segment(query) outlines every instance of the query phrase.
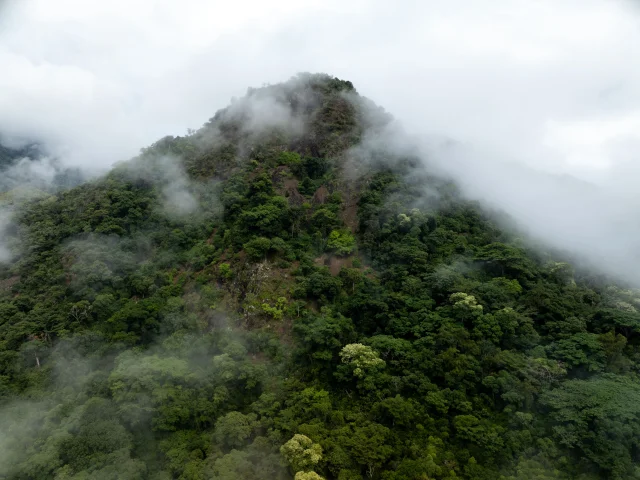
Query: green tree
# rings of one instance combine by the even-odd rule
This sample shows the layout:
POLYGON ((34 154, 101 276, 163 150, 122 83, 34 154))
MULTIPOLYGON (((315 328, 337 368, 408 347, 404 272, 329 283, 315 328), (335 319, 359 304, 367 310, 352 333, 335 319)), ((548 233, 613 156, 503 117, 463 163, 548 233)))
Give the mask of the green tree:
POLYGON ((356 343, 347 345, 341 350, 340 355, 342 362, 353 367, 353 375, 360 378, 364 377, 368 371, 384 368, 385 362, 379 358, 379 354, 370 347, 365 345, 356 343))
POLYGON ((561 445, 578 450, 582 456, 588 459, 604 473, 612 478, 630 478, 635 467, 630 452, 637 447, 640 430, 640 387, 635 378, 604 374, 589 380, 569 380, 562 383, 560 387, 544 393, 541 398, 541 403, 551 409, 551 418, 555 423, 553 430, 554 436, 561 445))
POLYGON ((295 474, 294 480, 324 480, 324 477, 321 476, 315 472, 311 471, 307 472, 305 472, 300 471, 295 474))
POLYGON ((294 472, 305 471, 315 467, 322 458, 322 448, 319 444, 315 443, 307 436, 300 434, 296 434, 280 448, 280 452, 286 460, 291 466, 294 472))
POLYGON ((261 260, 266 258, 268 252, 271 247, 271 241, 267 238, 263 237, 259 237, 252 240, 244 244, 243 247, 249 258, 255 261, 261 260))
POLYGON ((240 448, 244 446, 252 436, 254 431, 259 425, 255 414, 250 414, 246 415, 235 411, 227 414, 221 417, 216 421, 215 426, 214 438, 217 443, 227 449, 240 448))
POLYGON ((327 248, 335 252, 339 255, 343 255, 343 256, 351 254, 355 250, 356 244, 355 239, 351 233, 347 231, 333 230, 329 235, 327 242, 327 248))

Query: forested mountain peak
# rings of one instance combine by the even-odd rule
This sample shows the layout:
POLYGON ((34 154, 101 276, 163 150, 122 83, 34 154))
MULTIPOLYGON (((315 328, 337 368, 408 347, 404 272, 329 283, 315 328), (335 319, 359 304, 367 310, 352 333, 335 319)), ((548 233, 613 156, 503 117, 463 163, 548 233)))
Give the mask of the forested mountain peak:
POLYGON ((231 105, 218 111, 202 128, 184 137, 167 136, 143 151, 143 155, 152 156, 171 154, 183 157, 187 171, 195 177, 225 176, 243 160, 253 160, 263 163, 274 162, 280 152, 296 152, 304 157, 335 158, 357 144, 367 132, 382 128, 391 121, 391 117, 366 98, 359 96, 351 83, 321 74, 300 74, 285 83, 257 88, 249 88, 245 97, 232 100, 231 105))
POLYGON ((450 180, 438 176, 407 147, 394 151, 392 117, 357 93, 352 83, 324 75, 302 74, 285 83, 251 90, 189 135, 163 138, 101 178, 19 204, 0 224, 0 479, 278 479, 401 480, 458 478, 488 480, 638 478, 640 291, 608 283, 548 252, 531 249, 478 204, 464 199, 450 180))

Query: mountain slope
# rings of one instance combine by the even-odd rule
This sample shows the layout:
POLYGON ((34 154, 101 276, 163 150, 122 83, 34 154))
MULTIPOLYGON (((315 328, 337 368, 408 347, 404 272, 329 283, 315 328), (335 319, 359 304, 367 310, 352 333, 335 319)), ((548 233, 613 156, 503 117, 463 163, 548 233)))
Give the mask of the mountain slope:
POLYGON ((640 427, 637 374, 640 292, 598 283, 551 256, 526 249, 477 205, 462 199, 451 181, 433 176, 417 159, 386 150, 382 138, 390 117, 358 94, 350 83, 323 75, 301 75, 284 84, 254 90, 214 116, 202 129, 185 137, 165 137, 103 178, 22 206, 8 235, 16 259, 0 268, 0 478, 273 479, 475 479, 558 479, 635 478, 640 427))

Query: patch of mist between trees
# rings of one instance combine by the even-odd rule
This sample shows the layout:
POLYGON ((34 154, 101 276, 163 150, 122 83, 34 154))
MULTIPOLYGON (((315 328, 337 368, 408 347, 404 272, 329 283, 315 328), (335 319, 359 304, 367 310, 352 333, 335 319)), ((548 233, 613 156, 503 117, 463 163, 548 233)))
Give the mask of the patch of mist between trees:
POLYGON ((52 399, 45 400, 13 402, 0 407, 0 478, 10 478, 18 464, 27 460, 29 448, 35 441, 45 422, 46 415, 52 406, 52 399))
MULTIPOLYGON (((9 478, 25 462, 31 462, 28 471, 34 472, 51 467, 45 463, 58 459, 55 455, 78 431, 91 426, 87 421, 99 423, 106 418, 110 424, 116 424, 116 417, 141 432, 147 430, 151 434, 153 426, 152 411, 158 408, 158 399, 149 383, 157 382, 162 385, 182 384, 187 377, 192 386, 198 382, 205 386, 218 377, 223 384, 235 368, 235 361, 249 358, 249 348, 245 340, 233 331, 221 317, 216 320, 219 329, 224 332, 225 339, 217 347, 219 354, 212 356, 213 338, 193 330, 194 314, 183 299, 175 297, 165 307, 162 322, 167 324, 157 338, 143 350, 132 351, 124 344, 113 343, 103 334, 93 331, 85 332, 61 339, 52 346, 43 333, 35 336, 21 347, 17 359, 16 368, 46 368, 50 373, 51 381, 45 395, 38 399, 13 401, 6 398, 0 406, 0 478, 9 478), (104 418, 87 418, 88 412, 95 407, 94 402, 102 402, 114 416, 104 411, 104 418), (38 444, 37 453, 30 449, 38 444)), ((114 238, 97 236, 86 241, 75 241, 68 247, 85 253, 87 266, 98 260, 104 260, 121 251, 121 244, 114 238)), ((90 303, 80 302, 73 306, 69 314, 82 320, 83 316, 91 315, 90 303)), ((131 261, 131 257, 122 257, 120 261, 131 261)))
MULTIPOLYGON (((155 248, 149 238, 152 232, 142 230, 131 238, 123 238, 113 235, 90 234, 87 238, 69 240, 63 247, 63 256, 70 279, 69 286, 81 303, 95 302, 99 297, 103 316, 110 309, 109 304, 117 305, 116 296, 111 293, 123 288, 133 289, 139 298, 150 298, 157 290, 157 273, 159 268, 174 268, 176 264, 176 254, 171 250, 155 248), (107 295, 96 296, 96 292, 106 291, 107 295)), ((167 335, 177 331, 204 328, 201 322, 206 322, 207 328, 225 329, 228 325, 226 316, 212 309, 211 305, 216 302, 216 296, 209 286, 202 286, 197 289, 193 289, 181 297, 167 300, 158 335, 167 335), (197 308, 201 304, 206 304, 206 308, 197 308)), ((71 312, 70 315, 86 315, 86 304, 78 311, 71 312)), ((110 313, 116 313, 117 309, 110 313)))
POLYGON ((127 179, 134 183, 142 181, 156 187, 159 192, 160 205, 161 213, 172 220, 182 220, 189 217, 197 221, 216 214, 220 213, 221 205, 217 197, 216 181, 202 182, 192 181, 186 173, 181 159, 173 155, 147 156, 143 155, 125 163, 120 164, 117 168, 125 172, 127 179))
MULTIPOLYGON (((131 471, 132 463, 137 464, 137 470, 144 471, 146 466, 130 457, 133 447, 131 435, 126 431, 122 422, 115 421, 118 410, 116 402, 97 390, 101 385, 108 390, 110 385, 108 373, 96 368, 80 383, 52 387, 44 399, 12 402, 0 408, 0 478, 11 478, 16 471, 37 473, 48 472, 58 467, 65 450, 77 448, 78 443, 95 440, 95 431, 105 436, 100 446, 111 449, 103 455, 102 462, 108 459, 115 462, 96 472, 91 464, 87 470, 78 472, 80 477, 90 478, 131 478, 126 474, 131 471)), ((136 420, 144 425, 150 421, 151 415, 143 409, 149 402, 142 398, 138 398, 140 408, 135 409, 136 420)), ((87 461, 81 457, 73 457, 69 463, 87 461)))
MULTIPOLYGON (((73 258, 71 267, 73 272, 74 265, 79 264, 87 265, 87 269, 98 262, 101 262, 113 269, 118 271, 129 265, 135 265, 139 263, 141 259, 146 257, 148 246, 131 239, 124 240, 115 235, 111 235, 95 234, 93 233, 83 238, 70 239, 64 246, 63 252, 73 258)), ((100 272, 96 271, 96 275, 100 272)))
MULTIPOLYGON (((291 103, 284 92, 275 87, 267 90, 251 90, 247 96, 241 99, 233 99, 230 106, 218 112, 207 125, 197 131, 190 131, 188 138, 190 143, 199 151, 210 151, 222 146, 234 136, 238 144, 238 158, 250 158, 256 146, 273 135, 282 140, 284 146, 290 141, 303 135, 307 126, 302 114, 294 115, 291 103)), ((206 205, 207 213, 211 213, 213 207, 220 205, 212 198, 215 182, 196 182, 189 178, 185 171, 183 159, 175 155, 141 156, 119 166, 124 168, 131 179, 147 181, 159 187, 162 195, 164 214, 173 219, 177 219, 202 212, 202 203, 206 205)), ((303 104, 312 104, 314 100, 308 93, 297 100, 303 104)))
POLYGON ((27 186, 48 189, 53 183, 55 177, 59 169, 50 158, 33 159, 26 157, 19 160, 13 165, 2 171, 2 175, 0 179, 0 189, 5 190, 10 190, 18 187, 27 186))
POLYGON ((5 263, 10 261, 12 257, 11 251, 8 243, 7 232, 11 224, 12 212, 8 207, 0 207, 0 263, 5 263))
POLYGON ((159 188, 162 194, 163 207, 167 214, 190 214, 197 208, 197 202, 193 194, 190 190, 190 184, 181 162, 177 157, 166 155, 161 156, 142 156, 119 165, 120 169, 124 170, 128 180, 133 182, 142 181, 159 188))
POLYGON ((16 230, 18 227, 14 221, 16 212, 20 205, 18 202, 3 204, 0 200, 0 265, 10 265, 25 247, 20 243, 19 239, 16 235, 16 230))
MULTIPOLYGON (((30 450, 39 438, 45 444, 41 445, 41 456, 46 457, 50 450, 71 437, 70 427, 77 426, 85 407, 82 402, 65 411, 61 407, 101 392, 106 380, 101 372, 103 367, 110 364, 120 348, 118 345, 108 345, 105 338, 93 331, 61 340, 52 349, 42 338, 35 338, 22 345, 17 360, 16 368, 49 368, 51 372, 51 383, 46 394, 38 399, 24 399, 5 402, 0 406, 0 478, 10 478, 13 470, 22 462, 34 460, 30 450), (45 438, 41 438, 44 432, 50 433, 45 438), (59 429, 54 428, 60 422, 59 429)), ((33 471, 42 466, 37 461, 37 456, 33 471)))
POLYGON ((285 131, 290 134, 297 134, 299 135, 303 133, 303 124, 299 117, 295 117, 292 113, 291 107, 285 100, 272 96, 256 95, 258 96, 250 96, 242 100, 233 102, 229 110, 229 114, 232 118, 240 114, 242 118, 241 123, 243 132, 249 134, 258 134, 267 129, 280 129, 285 131))
MULTIPOLYGON (((436 185, 446 182, 445 177, 439 177, 425 167, 420 150, 416 147, 416 143, 405 135, 400 124, 392 120, 382 111, 371 111, 369 106, 360 112, 366 117, 371 113, 375 118, 365 120, 365 130, 360 142, 345 153, 344 175, 351 181, 357 181, 367 178, 371 173, 387 169, 391 169, 402 176, 408 187, 414 189, 411 204, 403 204, 404 210, 409 211, 414 208, 425 209, 431 209, 436 207, 441 197, 436 185), (398 138, 405 138, 407 141, 398 141, 398 138)), ((397 202, 396 195, 392 194, 385 200, 389 205, 397 202)))
POLYGON ((70 188, 83 182, 87 175, 79 170, 67 168, 60 159, 45 156, 36 158, 26 157, 19 159, 14 163, 0 171, 0 192, 13 191, 13 195, 28 199, 35 189, 44 192, 52 192, 64 188, 70 188))
MULTIPOLYGON (((232 98, 229 106, 218 111, 203 128, 208 134, 217 133, 224 135, 227 128, 232 128, 245 135, 258 134, 266 129, 279 128, 291 133, 301 134, 303 126, 300 121, 300 116, 293 113, 291 103, 286 97, 285 92, 274 87, 274 89, 249 89, 247 96, 240 98, 232 98), (216 131, 213 127, 215 126, 221 127, 216 131)), ((301 102, 309 102, 309 99, 301 98, 301 102)))
POLYGON ((94 332, 78 334, 61 341, 48 353, 38 346, 28 344, 21 350, 19 361, 32 367, 34 354, 40 353, 42 366, 52 369, 52 381, 47 393, 41 399, 10 401, 0 406, 0 478, 8 477, 25 462, 31 462, 29 470, 34 472, 52 466, 42 463, 57 459, 63 445, 72 439, 77 431, 99 425, 105 419, 116 428, 121 428, 116 420, 132 425, 140 434, 146 430, 151 434, 153 426, 153 410, 158 408, 157 388, 183 384, 187 377, 192 386, 199 383, 204 386, 216 381, 225 382, 236 368, 236 362, 250 357, 248 349, 241 337, 229 333, 218 354, 211 356, 211 340, 201 334, 177 333, 139 351, 126 350, 123 346, 109 344, 106 338, 94 332), (95 410, 96 402, 103 407, 101 417, 87 416, 91 409, 95 410), (33 445, 38 445, 38 453, 31 451, 33 445))
POLYGON ((204 127, 190 135, 189 140, 203 151, 211 151, 230 142, 237 146, 237 160, 251 159, 255 147, 265 143, 281 142, 282 147, 301 139, 309 132, 313 119, 311 113, 317 110, 322 101, 323 96, 304 83, 309 81, 309 75, 300 74, 285 84, 269 85, 259 89, 249 88, 246 95, 240 99, 233 97, 229 106, 218 111, 204 127))
MULTIPOLYGON (((63 261, 70 277, 69 286, 78 298, 93 301, 96 291, 100 291, 106 288, 116 290, 124 287, 124 281, 135 282, 138 294, 144 297, 153 294, 156 287, 150 274, 153 269, 149 264, 154 258, 156 252, 147 232, 143 231, 138 232, 134 237, 120 237, 116 235, 108 235, 91 233, 82 238, 74 238, 67 241, 63 246, 63 261)), ((171 255, 166 261, 172 262, 176 259, 171 255)), ((156 261, 162 261, 162 258, 155 258, 156 261)), ((156 257, 162 257, 161 251, 156 257)))
POLYGON ((66 169, 58 159, 47 157, 39 157, 35 158, 23 157, 0 171, 0 263, 6 263, 11 261, 19 247, 8 232, 13 226, 13 216, 17 209, 24 203, 45 197, 49 194, 59 190, 80 184, 86 177, 78 169, 66 169))
POLYGON ((12 225, 12 220, 16 205, 45 195, 45 191, 51 190, 58 170, 50 158, 33 159, 26 157, 19 159, 16 163, 5 168, 0 171, 0 220, 0 263, 8 263, 13 257, 8 232, 12 225))

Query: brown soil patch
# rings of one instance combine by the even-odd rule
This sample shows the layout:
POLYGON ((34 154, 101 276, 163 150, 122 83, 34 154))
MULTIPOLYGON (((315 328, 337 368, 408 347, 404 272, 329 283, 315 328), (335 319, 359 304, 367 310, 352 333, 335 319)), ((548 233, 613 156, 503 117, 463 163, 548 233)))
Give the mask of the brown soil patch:
POLYGON ((294 320, 286 317, 276 326, 275 330, 277 333, 280 340, 286 345, 293 345, 294 342, 293 337, 293 328, 294 320))
POLYGON ((323 185, 317 189, 312 198, 312 203, 315 205, 327 203, 326 202, 329 196, 329 192, 325 185, 323 185))
POLYGON ((289 191, 288 192, 288 202, 290 206, 300 207, 305 201, 305 200, 304 196, 299 193, 297 189, 293 189, 289 191))
POLYGON ((340 190, 343 197, 343 207, 341 211, 341 218, 344 223, 350 230, 353 234, 357 231, 358 223, 358 214, 359 188, 354 182, 346 182, 342 185, 340 190))
POLYGON ((342 268, 343 267, 351 268, 353 263, 353 257, 340 257, 332 255, 323 254, 323 255, 315 259, 315 264, 319 266, 323 265, 328 267, 330 272, 333 276, 337 276, 342 268))
POLYGON ((358 206, 357 201, 353 200, 345 205, 345 207, 342 211, 342 219, 345 225, 349 228, 352 233, 356 232, 358 225, 358 206))
POLYGON ((218 227, 216 227, 213 231, 209 238, 207 240, 207 244, 211 244, 212 243, 215 236, 218 230, 218 227))
POLYGON ((297 192, 298 184, 298 180, 295 178, 286 178, 283 183, 285 190, 289 191, 295 189, 297 192))
POLYGON ((20 276, 14 276, 4 280, 0 280, 0 291, 6 291, 11 289, 13 285, 15 285, 20 280, 20 276))
POLYGON ((302 205, 305 201, 304 195, 303 197, 298 190, 298 180, 294 178, 285 178, 282 183, 283 187, 280 191, 288 200, 289 206, 298 207, 302 205))
POLYGON ((287 170, 287 166, 279 166, 274 169, 274 170, 271 177, 273 184, 276 185, 280 183, 285 177, 285 176, 284 172, 287 170))

